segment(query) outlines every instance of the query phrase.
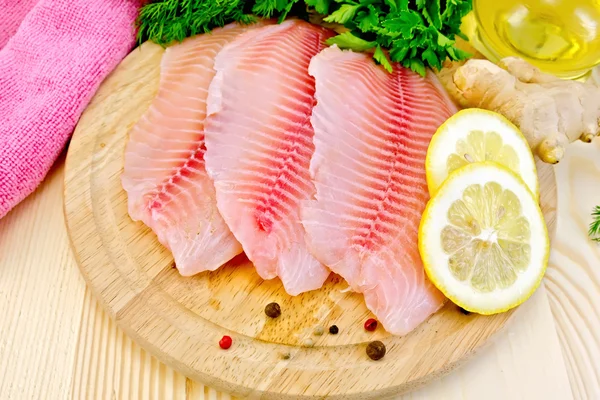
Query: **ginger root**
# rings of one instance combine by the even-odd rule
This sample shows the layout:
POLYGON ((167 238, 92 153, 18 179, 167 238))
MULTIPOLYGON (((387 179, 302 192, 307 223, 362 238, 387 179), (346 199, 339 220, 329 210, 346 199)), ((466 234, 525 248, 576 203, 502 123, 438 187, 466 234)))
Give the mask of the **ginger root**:
MULTIPOLYGON (((457 103, 464 108, 472 107, 483 108, 500 113, 520 128, 532 148, 542 161, 549 163, 558 163, 563 156, 567 144, 579 139, 590 143, 594 136, 600 135, 600 70, 593 71, 592 77, 585 82, 563 80, 542 72, 522 59, 514 57, 506 57, 497 65, 485 59, 472 58, 465 63, 447 62, 438 75, 444 86, 457 103)), ((482 58, 479 53, 476 57, 482 58)))

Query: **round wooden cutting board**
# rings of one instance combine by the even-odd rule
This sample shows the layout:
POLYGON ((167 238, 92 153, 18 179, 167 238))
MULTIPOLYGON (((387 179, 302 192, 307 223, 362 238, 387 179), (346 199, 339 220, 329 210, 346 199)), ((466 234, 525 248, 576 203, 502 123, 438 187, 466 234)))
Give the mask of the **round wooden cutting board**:
MULTIPOLYGON (((278 280, 262 281, 244 256, 240 256, 217 271, 184 279, 174 268, 171 253, 159 244, 154 234, 141 223, 135 223, 128 216, 126 195, 120 183, 128 132, 149 105, 157 90, 163 48, 147 43, 132 52, 103 84, 82 116, 71 142, 66 163, 65 214, 73 250, 89 287, 120 327, 150 353, 192 379, 239 396, 270 399, 325 398, 377 399, 407 391, 451 369, 482 345, 510 319, 512 312, 493 316, 465 315, 451 302, 406 337, 395 337, 378 328, 373 334, 363 330, 363 322, 371 316, 360 295, 346 291, 347 286, 341 278, 332 275, 322 289, 294 297, 287 295, 278 280), (365 352, 367 342, 380 339, 387 345, 387 355, 380 361, 370 361, 365 352), (282 315, 272 321, 264 313, 264 305, 274 301, 281 305, 282 315), (218 343, 223 334, 233 336, 233 346, 227 351, 219 349, 218 343), (339 327, 339 335, 328 335, 327 330, 333 323, 339 327), (320 325, 326 333, 319 336, 313 333, 320 325)), ((542 205, 550 227, 553 232, 556 197, 553 171, 550 166, 538 164, 542 189, 542 205)))

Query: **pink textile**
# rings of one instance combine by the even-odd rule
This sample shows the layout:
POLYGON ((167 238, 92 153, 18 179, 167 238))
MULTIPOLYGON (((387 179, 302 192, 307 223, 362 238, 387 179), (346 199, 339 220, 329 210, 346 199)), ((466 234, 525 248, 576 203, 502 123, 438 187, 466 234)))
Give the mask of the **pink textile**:
MULTIPOLYGON (((44 178, 68 140, 81 114, 102 81, 130 51, 135 42, 134 22, 141 0, 39 0, 28 13, 25 9, 31 6, 31 0, 15 0, 23 9, 17 13, 14 0, 0 0, 0 27, 14 26, 16 20, 26 14, 15 33, 0 51, 0 218, 34 190, 44 178), (3 13, 6 9, 13 12, 3 13)), ((3 27, 0 43, 4 35, 3 27)))
POLYGON ((0 0, 0 48, 1 50, 13 34, 14 35, 22 21, 27 14, 35 5, 40 0, 0 0))

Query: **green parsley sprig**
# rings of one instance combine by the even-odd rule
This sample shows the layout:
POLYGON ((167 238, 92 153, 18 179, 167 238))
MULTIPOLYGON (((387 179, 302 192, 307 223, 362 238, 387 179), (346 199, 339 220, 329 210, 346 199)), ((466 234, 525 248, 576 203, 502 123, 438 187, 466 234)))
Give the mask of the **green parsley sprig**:
POLYGON ((330 5, 334 3, 338 8, 325 18, 325 22, 335 22, 343 25, 351 31, 330 39, 329 44, 336 44, 340 47, 360 51, 374 49, 373 57, 389 71, 391 71, 390 59, 424 75, 426 66, 440 69, 445 59, 458 60, 467 58, 469 54, 455 47, 454 36, 463 36, 460 31, 461 19, 472 9, 471 1, 463 0, 419 0, 413 1, 403 0, 320 0, 320 2, 329 1, 330 5), (389 49, 389 56, 385 53, 383 49, 389 49))
POLYGON ((592 216, 593 220, 590 224, 588 233, 590 237, 593 241, 600 242, 600 206, 596 206, 592 212, 592 216))
POLYGON ((460 31, 461 19, 472 9, 472 0, 158 0, 143 6, 137 21, 138 29, 138 40, 143 41, 149 39, 159 44, 166 45, 200 33, 204 33, 233 21, 251 24, 255 17, 276 18, 281 21, 288 16, 308 17, 307 11, 324 15, 323 21, 344 26, 348 30, 328 40, 328 45, 337 44, 340 48, 372 52, 374 59, 385 67, 388 71, 392 70, 390 61, 398 62, 424 76, 427 67, 439 69, 445 59, 458 60, 467 58, 469 54, 455 47, 455 36, 462 36, 460 31))

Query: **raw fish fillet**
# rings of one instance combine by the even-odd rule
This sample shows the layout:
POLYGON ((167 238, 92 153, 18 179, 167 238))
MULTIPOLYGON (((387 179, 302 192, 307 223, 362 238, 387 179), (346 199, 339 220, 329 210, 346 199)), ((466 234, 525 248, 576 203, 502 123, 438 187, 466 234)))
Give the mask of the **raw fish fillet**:
POLYGON ((314 103, 314 79, 307 73, 311 58, 326 46, 322 43, 333 34, 329 30, 297 20, 289 20, 282 23, 246 32, 220 52, 215 61, 216 75, 210 87, 208 105, 209 114, 206 125, 206 168, 215 185, 218 209, 261 277, 265 279, 280 277, 287 292, 294 295, 321 287, 329 274, 328 270, 309 253, 304 240, 304 231, 299 218, 300 203, 314 195, 314 186, 310 179, 308 169, 314 146, 312 142, 313 134, 310 117, 314 103))
POLYGON ((162 58, 159 91, 149 108, 131 131, 125 154, 125 162, 122 183, 128 194, 128 209, 132 220, 141 220, 155 232, 160 242, 172 251, 178 271, 186 277, 207 270, 215 270, 242 251, 241 246, 232 234, 217 210, 214 187, 205 170, 203 155, 205 151, 204 134, 208 88, 215 74, 213 67, 215 57, 222 48, 243 32, 266 25, 262 22, 254 25, 242 26, 234 24, 213 31, 209 34, 199 35, 167 48, 162 58))
POLYGON ((316 199, 303 203, 302 218, 309 250, 322 262, 344 278, 354 290, 364 294, 367 306, 390 333, 401 335, 408 333, 443 305, 445 298, 426 278, 418 250, 418 229, 422 213, 429 199, 425 171, 425 156, 431 137, 439 126, 457 111, 431 72, 424 78, 396 64, 391 75, 374 63, 370 55, 341 50, 334 46, 323 51, 311 61, 309 72, 316 80, 316 104, 311 120, 315 133, 315 151, 310 166, 310 172, 316 187, 316 199))

